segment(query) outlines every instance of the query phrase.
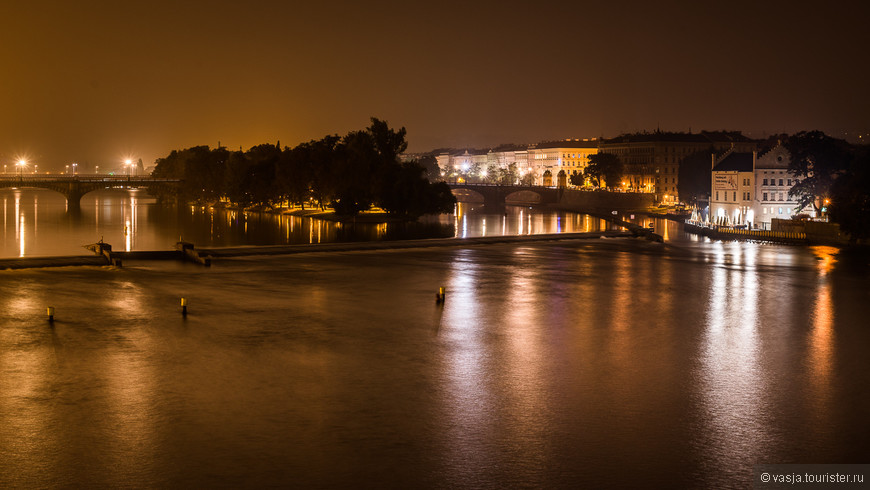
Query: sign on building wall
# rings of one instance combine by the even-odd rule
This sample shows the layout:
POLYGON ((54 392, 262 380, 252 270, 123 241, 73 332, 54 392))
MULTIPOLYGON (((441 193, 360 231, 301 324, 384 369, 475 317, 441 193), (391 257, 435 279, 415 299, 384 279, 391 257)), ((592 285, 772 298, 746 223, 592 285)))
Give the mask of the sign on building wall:
POLYGON ((716 173, 713 177, 713 190, 738 190, 737 182, 738 178, 736 173, 730 174, 726 174, 716 173))

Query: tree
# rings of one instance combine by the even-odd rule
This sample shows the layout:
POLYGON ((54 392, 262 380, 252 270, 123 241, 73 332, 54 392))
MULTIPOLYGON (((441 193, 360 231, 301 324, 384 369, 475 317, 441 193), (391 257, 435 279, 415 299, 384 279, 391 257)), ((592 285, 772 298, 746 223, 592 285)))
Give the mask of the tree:
POLYGON ((623 174, 623 165, 616 154, 600 152, 590 155, 589 162, 585 170, 585 176, 591 179, 597 186, 601 187, 601 180, 603 179, 608 189, 612 188, 620 182, 623 174))
POLYGON ((830 137, 819 131, 803 131, 788 138, 784 145, 790 154, 789 172, 797 177, 798 181, 789 191, 789 196, 798 198, 800 209, 812 204, 818 216, 820 209, 820 203, 829 198, 831 187, 835 179, 848 168, 852 157, 849 145, 843 140, 830 137))
POLYGON ((253 204, 264 206, 273 206, 282 200, 282 194, 276 180, 276 170, 281 158, 281 150, 277 145, 267 144, 261 144, 251 148, 245 153, 248 163, 246 180, 247 186, 246 190, 253 204))
POLYGON ((416 163, 425 169, 427 178, 431 182, 437 182, 445 180, 441 174, 441 169, 435 156, 430 154, 431 155, 425 155, 416 160, 416 163))
MULTIPOLYGON (((179 190, 179 196, 185 200, 203 203, 217 201, 222 193, 224 168, 228 156, 226 149, 220 148, 212 150, 207 146, 197 146, 178 151, 174 150, 167 157, 157 159, 155 168, 151 175, 156 177, 182 179, 182 183, 179 190)), ((159 199, 165 197, 159 194, 157 189, 159 199)))
POLYGON ((311 196, 312 169, 310 164, 308 144, 301 144, 292 149, 286 148, 282 151, 280 163, 276 172, 276 179, 282 196, 289 202, 293 204, 300 204, 304 211, 306 203, 311 196))
POLYGON ((693 204, 699 200, 707 197, 711 191, 712 173, 712 157, 715 151, 712 146, 707 149, 694 152, 681 159, 679 163, 678 176, 678 192, 681 200, 686 203, 693 204))
POLYGON ((577 187, 582 187, 585 183, 586 179, 584 174, 579 172, 575 170, 569 177, 569 182, 573 185, 577 187))
POLYGON ((840 229, 849 234, 852 241, 870 238, 870 152, 865 147, 857 158, 853 159, 852 164, 849 169, 835 180, 830 189, 830 204, 828 210, 830 220, 840 225, 840 229))

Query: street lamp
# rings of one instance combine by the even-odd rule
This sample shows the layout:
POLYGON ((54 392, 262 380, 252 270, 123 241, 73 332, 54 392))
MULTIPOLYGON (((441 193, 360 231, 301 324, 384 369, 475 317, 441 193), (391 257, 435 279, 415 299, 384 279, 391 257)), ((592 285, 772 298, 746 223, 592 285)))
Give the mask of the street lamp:
POLYGON ((128 171, 128 176, 132 174, 132 160, 130 159, 126 159, 125 162, 125 166, 127 167, 128 171))
POLYGON ((99 174, 99 166, 95 166, 95 173, 98 174, 99 174))
POLYGON ((69 174, 69 165, 65 165, 65 170, 64 175, 69 174))
POLYGON ((73 171, 73 175, 76 175, 77 163, 73 163, 72 165, 73 171))
POLYGON ((26 167, 27 163, 25 159, 20 159, 17 164, 19 168, 19 175, 22 174, 24 168, 26 167))

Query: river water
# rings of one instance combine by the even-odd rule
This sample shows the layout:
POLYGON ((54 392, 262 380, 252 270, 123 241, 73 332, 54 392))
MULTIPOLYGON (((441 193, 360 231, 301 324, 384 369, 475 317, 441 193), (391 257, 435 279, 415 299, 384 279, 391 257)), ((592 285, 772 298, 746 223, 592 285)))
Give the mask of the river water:
MULTIPOLYGON (((751 485, 752 465, 764 463, 864 463, 870 456, 870 371, 868 318, 870 299, 870 257, 833 248, 700 240, 682 234, 674 223, 657 222, 658 231, 669 236, 664 245, 631 238, 225 259, 207 268, 182 263, 128 261, 124 268, 92 267, 0 271, 0 487, 302 487, 492 488, 659 487, 744 488, 751 485), (441 285, 449 291, 444 305, 435 304, 434 294, 441 285), (54 324, 46 322, 45 307, 56 307, 54 324), (181 316, 179 298, 188 298, 189 315, 181 316)), ((209 232, 176 228, 145 232, 160 213, 144 205, 135 211, 106 210, 95 225, 84 202, 78 222, 65 221, 63 208, 52 211, 39 192, 38 204, 19 198, 17 216, 25 251, 67 250, 40 243, 53 227, 69 226, 72 248, 100 233, 116 233, 123 222, 139 223, 133 244, 169 248, 179 230, 205 238, 209 232)), ((461 216, 444 218, 453 230, 478 230, 529 224, 528 209, 509 208, 508 214, 483 214, 468 208, 461 216)), ((601 222, 577 214, 531 212, 538 229, 555 231, 600 226, 601 222)), ((6 255, 17 256, 22 249, 7 223, 6 255)))

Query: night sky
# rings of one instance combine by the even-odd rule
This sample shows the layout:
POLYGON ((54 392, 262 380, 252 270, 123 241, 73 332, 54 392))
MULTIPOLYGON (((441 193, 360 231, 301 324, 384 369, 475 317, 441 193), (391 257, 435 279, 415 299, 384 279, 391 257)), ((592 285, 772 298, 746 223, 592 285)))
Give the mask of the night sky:
POLYGON ((243 2, 237 1, 53 2, 13 0, 0 3, 0 163, 11 164, 21 154, 44 170, 57 170, 72 162, 107 170, 127 157, 142 158, 146 166, 173 150, 201 144, 239 149, 266 142, 290 145, 367 126, 370 115, 407 128, 411 152, 446 146, 489 146, 501 143, 604 136, 640 130, 736 129, 760 138, 765 133, 821 129, 837 136, 870 129, 867 50, 870 46, 870 5, 860 1, 808 2, 505 2, 243 2))

